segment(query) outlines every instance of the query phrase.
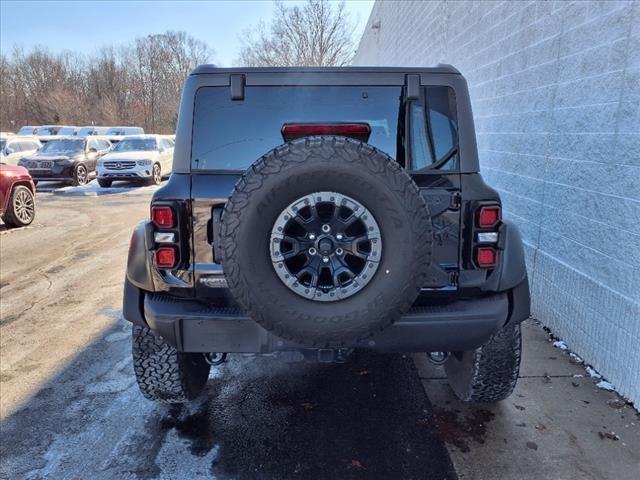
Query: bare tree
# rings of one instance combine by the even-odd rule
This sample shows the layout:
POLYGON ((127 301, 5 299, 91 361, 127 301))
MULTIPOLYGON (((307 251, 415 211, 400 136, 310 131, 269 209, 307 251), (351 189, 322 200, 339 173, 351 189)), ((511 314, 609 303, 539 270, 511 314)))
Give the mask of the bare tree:
POLYGON ((52 123, 83 125, 97 124, 108 125, 126 124, 143 126, 145 130, 157 133, 169 133, 175 130, 180 94, 185 78, 194 67, 211 60, 213 53, 208 45, 181 32, 168 32, 136 39, 132 44, 117 48, 103 48, 97 55, 87 58, 71 53, 54 54, 41 47, 37 47, 28 52, 17 48, 9 55, 0 55, 0 129, 13 131, 25 124, 38 125, 52 123))
POLYGON ((281 1, 276 2, 276 13, 268 29, 264 23, 260 23, 252 30, 246 32, 238 63, 245 66, 344 66, 351 62, 354 52, 353 32, 354 27, 344 8, 344 1, 334 7, 326 0, 308 0, 303 6, 287 6, 281 1))
POLYGON ((153 131, 163 131, 175 128, 175 123, 182 86, 188 73, 199 64, 209 61, 212 56, 212 51, 205 43, 188 36, 183 32, 170 32, 158 35, 150 35, 136 40, 132 59, 132 71, 137 94, 142 101, 145 123, 153 131))

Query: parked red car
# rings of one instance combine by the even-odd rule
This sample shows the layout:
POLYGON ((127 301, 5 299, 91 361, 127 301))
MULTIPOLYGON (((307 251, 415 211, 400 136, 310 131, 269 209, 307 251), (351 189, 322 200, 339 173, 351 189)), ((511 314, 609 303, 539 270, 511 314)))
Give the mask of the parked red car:
POLYGON ((35 216, 35 185, 27 169, 23 167, 0 164, 0 216, 6 225, 12 227, 21 227, 29 225, 33 220, 35 216))

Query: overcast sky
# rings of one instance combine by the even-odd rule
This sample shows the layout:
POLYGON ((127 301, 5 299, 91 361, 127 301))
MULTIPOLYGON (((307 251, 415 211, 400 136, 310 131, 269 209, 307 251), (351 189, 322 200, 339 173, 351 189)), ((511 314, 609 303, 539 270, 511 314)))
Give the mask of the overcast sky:
MULTIPOLYGON (((93 53, 102 46, 127 43, 137 37, 169 30, 181 30, 208 43, 215 51, 215 61, 221 66, 231 66, 238 55, 241 44, 240 36, 244 30, 262 20, 268 21, 273 13, 274 1, 108 1, 10 1, 0 0, 0 51, 7 54, 16 44, 28 48, 34 45, 44 45, 54 52, 69 50, 89 54, 93 53)), ((346 8, 356 25, 356 44, 365 26, 373 4, 373 0, 352 0, 346 2, 346 8)))

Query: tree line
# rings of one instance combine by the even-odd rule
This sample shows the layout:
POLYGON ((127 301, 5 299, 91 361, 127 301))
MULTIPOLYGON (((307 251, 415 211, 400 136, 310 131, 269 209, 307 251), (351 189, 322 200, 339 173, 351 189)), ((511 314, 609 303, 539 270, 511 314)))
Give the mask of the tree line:
POLYGON ((24 125, 64 124, 80 126, 87 125, 129 125, 142 126, 146 131, 156 133, 174 133, 181 92, 186 77, 197 65, 212 62, 213 51, 207 44, 182 32, 168 32, 138 38, 126 46, 101 48, 97 54, 86 57, 73 52, 53 53, 42 47, 36 47, 28 51, 17 47, 8 55, 0 55, 0 131, 15 131, 24 125))
MULTIPOLYGON (((129 44, 119 47, 105 47, 89 58, 73 52, 53 53, 40 46, 27 51, 17 46, 9 55, 0 55, 0 131, 15 131, 24 125, 62 124, 79 126, 92 125, 135 125, 153 133, 174 133, 182 87, 189 72, 198 65, 212 62, 214 52, 206 43, 181 32, 170 31, 135 39, 129 44)), ((308 0, 301 5, 275 2, 274 14, 268 25, 261 22, 241 34, 242 45, 237 64, 247 66, 344 66, 350 63, 354 53, 353 24, 345 9, 344 2, 333 4, 325 0, 308 0)))

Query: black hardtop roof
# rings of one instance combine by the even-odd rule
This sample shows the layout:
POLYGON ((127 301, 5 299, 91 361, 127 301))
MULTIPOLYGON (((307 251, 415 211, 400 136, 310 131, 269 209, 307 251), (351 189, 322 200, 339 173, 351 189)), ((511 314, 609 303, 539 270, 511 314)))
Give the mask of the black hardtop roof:
POLYGON ((265 73, 274 74, 313 74, 360 73, 364 74, 387 73, 420 74, 451 74, 460 75, 460 71, 448 64, 439 64, 433 67, 387 67, 365 66, 333 67, 246 67, 220 68, 213 64, 206 64, 196 67, 191 73, 191 75, 213 74, 247 74, 256 73, 261 74, 265 73))

